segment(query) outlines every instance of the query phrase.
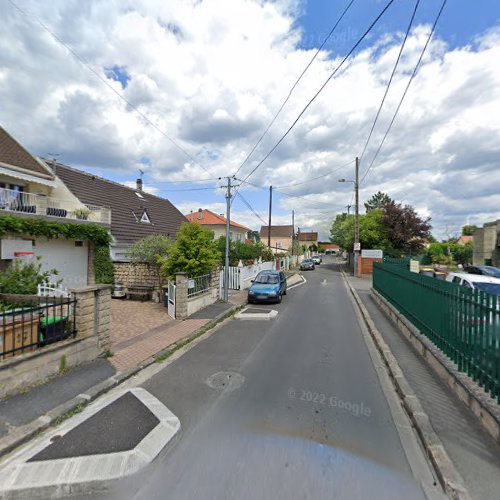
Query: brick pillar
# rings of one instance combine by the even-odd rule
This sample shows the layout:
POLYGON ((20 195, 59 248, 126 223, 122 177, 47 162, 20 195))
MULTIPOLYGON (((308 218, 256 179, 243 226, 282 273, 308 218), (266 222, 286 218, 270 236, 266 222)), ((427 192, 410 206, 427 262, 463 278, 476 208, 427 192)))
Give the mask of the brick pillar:
POLYGON ((176 309, 175 313, 176 315, 176 319, 183 319, 187 318, 187 312, 188 290, 188 277, 187 273, 176 273, 176 299, 175 297, 176 309))
POLYGON ((110 326, 111 304, 111 285, 94 285, 71 290, 72 297, 77 300, 75 311, 75 322, 77 333, 77 338, 85 338, 94 336, 99 350, 103 353, 109 350, 110 342, 110 326))

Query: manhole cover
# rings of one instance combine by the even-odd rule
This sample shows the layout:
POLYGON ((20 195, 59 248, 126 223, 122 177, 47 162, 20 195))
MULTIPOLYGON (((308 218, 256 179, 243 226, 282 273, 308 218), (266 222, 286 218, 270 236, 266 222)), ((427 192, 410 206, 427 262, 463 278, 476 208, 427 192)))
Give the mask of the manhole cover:
POLYGON ((248 308, 242 311, 241 310, 241 314, 267 314, 271 311, 269 309, 259 308, 248 308))
POLYGON ((208 386, 214 389, 227 390, 233 390, 238 388, 243 384, 245 379, 241 374, 234 372, 218 372, 209 377, 206 381, 208 386))

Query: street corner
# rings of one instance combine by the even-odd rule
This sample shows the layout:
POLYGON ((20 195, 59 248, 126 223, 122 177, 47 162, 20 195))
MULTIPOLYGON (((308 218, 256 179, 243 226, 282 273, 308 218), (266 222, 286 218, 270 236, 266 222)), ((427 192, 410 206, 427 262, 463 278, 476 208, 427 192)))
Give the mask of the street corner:
POLYGON ((247 306, 233 317, 237 320, 247 320, 268 321, 273 319, 278 316, 278 311, 273 309, 268 309, 264 307, 247 306))
POLYGON ((180 421, 169 409, 142 387, 118 391, 102 398, 77 415, 33 441, 30 445, 7 458, 0 467, 0 498, 53 497, 66 495, 90 484, 95 487, 135 473, 153 461, 163 448, 170 442, 180 429, 180 421))

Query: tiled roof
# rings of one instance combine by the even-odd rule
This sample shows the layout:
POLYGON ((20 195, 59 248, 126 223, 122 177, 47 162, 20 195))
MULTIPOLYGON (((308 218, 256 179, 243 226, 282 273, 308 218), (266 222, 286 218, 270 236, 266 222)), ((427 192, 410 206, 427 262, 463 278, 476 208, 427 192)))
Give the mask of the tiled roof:
POLYGON ((337 244, 329 243, 320 243, 319 246, 322 249, 340 249, 340 248, 337 244))
MULTIPOLYGON (((271 226, 271 237, 287 238, 292 238, 294 229, 293 225, 285 225, 283 226, 271 226)), ((269 230, 269 226, 261 226, 260 235, 261 239, 268 238, 269 230)))
POLYGON ((298 236, 298 240, 301 241, 317 241, 318 239, 318 233, 316 232, 300 232, 298 236))
MULTIPOLYGON (((191 213, 185 216, 188 221, 193 222, 199 223, 201 225, 226 225, 226 219, 223 215, 218 215, 208 209, 204 209, 204 210, 191 213), (201 212, 201 218, 199 217, 201 212)), ((230 226, 240 228, 248 231, 252 230, 244 226, 233 221, 230 221, 230 226)))
POLYGON ((53 178, 50 172, 34 157, 10 135, 0 125, 0 162, 11 166, 20 168, 30 173, 35 174, 42 175, 47 178, 53 178))
POLYGON ((107 206, 111 208, 111 233, 119 244, 130 244, 152 234, 162 234, 174 238, 179 230, 182 223, 187 221, 182 213, 167 200, 96 176, 58 163, 55 170, 57 175, 77 198, 83 203, 101 206, 107 206), (150 220, 150 224, 140 222, 141 218, 150 220))
POLYGON ((465 244, 474 240, 474 237, 470 235, 462 235, 457 241, 458 244, 466 245, 465 244))

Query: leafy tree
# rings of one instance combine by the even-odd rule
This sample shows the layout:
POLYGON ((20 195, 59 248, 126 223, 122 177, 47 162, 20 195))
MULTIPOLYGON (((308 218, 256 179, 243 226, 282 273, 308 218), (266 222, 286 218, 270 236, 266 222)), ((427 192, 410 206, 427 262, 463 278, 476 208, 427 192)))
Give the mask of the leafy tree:
POLYGON ((375 194, 364 204, 366 212, 377 209, 382 209, 388 204, 394 201, 385 193, 380 191, 375 194))
MULTIPOLYGON (((235 241, 231 240, 230 245, 230 251, 229 260, 230 266, 237 266, 240 260, 244 261, 255 260, 261 258, 265 261, 273 260, 273 256, 272 251, 265 246, 261 242, 247 243, 237 240, 235 241)), ((226 240, 224 236, 221 236, 216 242, 217 248, 221 255, 221 264, 224 265, 225 253, 225 248, 226 240)))
POLYGON ((403 205, 399 203, 392 202, 384 206, 383 224, 387 232, 387 237, 393 248, 405 254, 415 254, 422 250, 424 246, 424 241, 429 238, 431 226, 430 223, 430 218, 422 219, 410 205, 403 205))
POLYGON ((167 277, 171 278, 178 272, 183 272, 188 273, 192 277, 207 274, 217 267, 220 262, 221 256, 213 237, 212 232, 196 223, 183 223, 177 236, 176 242, 171 245, 168 257, 159 259, 162 274, 167 277))
POLYGON ((146 237, 136 242, 127 252, 127 257, 133 262, 144 262, 152 266, 157 266, 159 257, 166 258, 172 243, 171 239, 161 234, 155 234, 146 237))
POLYGON ((304 253, 302 249, 303 245, 301 245, 299 241, 296 239, 294 239, 292 245, 288 251, 289 255, 299 255, 303 253, 304 253))
POLYGON ((346 232, 350 230, 350 226, 348 226, 347 222, 350 217, 353 221, 353 216, 349 216, 345 213, 337 214, 332 224, 330 232, 330 241, 336 244, 340 247, 344 249, 348 249, 347 240, 348 234, 346 232))
POLYGON ((260 239, 260 235, 259 231, 248 231, 248 238, 253 240, 257 242, 261 241, 260 239))
POLYGON ((475 225, 464 225, 462 228, 462 235, 467 236, 473 236, 475 229, 477 229, 477 226, 475 225))
POLYGON ((462 264, 464 265, 472 263, 473 245, 471 242, 463 245, 447 242, 435 242, 430 244, 425 253, 432 263, 445 265, 462 264))
POLYGON ((312 252, 317 252, 318 250, 318 246, 314 243, 309 246, 309 250, 312 252))

